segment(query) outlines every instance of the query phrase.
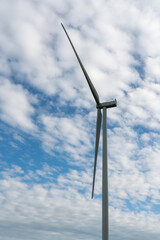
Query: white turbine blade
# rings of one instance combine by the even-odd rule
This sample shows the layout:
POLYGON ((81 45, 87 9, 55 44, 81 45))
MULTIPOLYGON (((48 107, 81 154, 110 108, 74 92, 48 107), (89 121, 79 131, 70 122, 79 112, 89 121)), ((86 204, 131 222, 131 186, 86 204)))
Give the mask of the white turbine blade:
POLYGON ((99 97, 97 92, 90 79, 88 74, 85 69, 78 55, 72 42, 65 28, 61 22, 61 24, 66 34, 69 41, 76 56, 79 63, 84 74, 89 86, 95 100, 98 106, 100 104, 99 97))
POLYGON ((94 194, 95 179, 96 171, 97 159, 98 151, 99 141, 100 135, 101 125, 101 121, 102 117, 101 110, 99 109, 97 109, 97 117, 96 132, 96 136, 95 149, 95 153, 94 166, 93 177, 92 192, 92 199, 94 194))

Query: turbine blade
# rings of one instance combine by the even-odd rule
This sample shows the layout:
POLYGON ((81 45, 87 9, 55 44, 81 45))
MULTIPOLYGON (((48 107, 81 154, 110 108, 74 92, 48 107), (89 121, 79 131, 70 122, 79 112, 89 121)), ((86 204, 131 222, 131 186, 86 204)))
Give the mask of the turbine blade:
POLYGON ((99 97, 97 92, 90 79, 88 74, 85 69, 78 55, 72 42, 63 24, 61 23, 62 26, 70 43, 75 54, 79 63, 84 74, 89 86, 95 100, 98 106, 100 104, 99 97))
POLYGON ((96 171, 97 159, 98 151, 99 141, 100 135, 101 125, 101 121, 102 117, 101 110, 99 109, 97 109, 97 117, 96 132, 96 136, 95 149, 95 153, 94 166, 93 177, 92 192, 92 199, 94 194, 95 179, 96 171))

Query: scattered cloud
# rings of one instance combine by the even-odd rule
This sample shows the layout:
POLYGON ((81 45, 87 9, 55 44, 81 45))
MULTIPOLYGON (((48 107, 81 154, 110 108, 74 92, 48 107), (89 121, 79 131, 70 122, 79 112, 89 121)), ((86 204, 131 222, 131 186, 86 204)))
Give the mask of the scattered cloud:
POLYGON ((41 138, 44 150, 48 152, 54 152, 55 150, 62 153, 67 153, 74 161, 76 160, 77 164, 80 165, 85 162, 86 162, 84 158, 86 153, 87 154, 88 154, 90 149, 91 149, 91 144, 90 140, 89 133, 86 129, 88 124, 81 116, 77 115, 76 114, 73 118, 65 117, 58 117, 42 115, 41 117, 41 121, 44 126, 44 131, 41 138))
MULTIPOLYGON (((127 0, 109 1, 100 0, 78 1, 57 1, 16 0, 13 5, 7 0, 2 0, 0 6, 0 135, 1 147, 0 158, 1 169, 0 186, 0 224, 1 234, 0 239, 6 240, 23 239, 72 239, 101 239, 101 187, 102 163, 100 155, 98 161, 94 201, 90 199, 91 191, 94 149, 96 111, 92 96, 82 72, 60 24, 64 23, 82 61, 93 82, 102 101, 118 100, 117 108, 108 110, 109 199, 110 207, 110 238, 114 240, 118 237, 123 240, 132 239, 142 240, 159 239, 159 222, 160 182, 159 178, 160 130, 159 98, 160 92, 160 72, 159 68, 160 58, 160 9, 158 0, 150 1, 146 0, 134 1, 127 0), (27 154, 27 158, 22 157, 27 154)), ((101 138, 99 152, 101 155, 101 138)))
MULTIPOLYGON (((34 239, 36 239, 44 237, 50 240, 53 236, 63 240, 67 237, 74 240, 75 233, 79 239, 81 238, 96 239, 101 237, 100 227, 101 217, 101 208, 100 199, 91 200, 88 194, 89 179, 87 172, 77 172, 73 170, 64 177, 65 181, 62 181, 62 176, 59 176, 59 183, 55 185, 55 184, 32 183, 22 182, 22 180, 13 178, 13 172, 21 174, 25 177, 22 170, 15 166, 10 171, 10 178, 1 181, 1 203, 1 233, 4 239, 8 239, 11 233, 13 238, 14 239, 24 237, 24 239, 32 238, 34 233, 34 239), (7 227, 8 225, 10 230, 8 235, 7 227), (79 191, 85 190, 85 194, 79 191)), ((116 235, 120 235, 122 239, 126 239, 132 234, 132 239, 136 238, 140 240, 143 236, 147 239, 152 236, 153 236, 158 240, 159 234, 159 217, 154 213, 143 211, 137 212, 130 212, 128 208, 122 210, 119 208, 110 207, 110 233, 112 239, 116 239, 116 235)))
POLYGON ((14 127, 18 127, 22 129, 23 130, 36 130, 36 127, 32 120, 32 116, 34 113, 34 107, 32 106, 33 100, 33 99, 37 99, 31 95, 28 91, 21 86, 22 85, 12 83, 11 81, 5 78, 1 78, 0 81, 0 115, 1 119, 14 127))

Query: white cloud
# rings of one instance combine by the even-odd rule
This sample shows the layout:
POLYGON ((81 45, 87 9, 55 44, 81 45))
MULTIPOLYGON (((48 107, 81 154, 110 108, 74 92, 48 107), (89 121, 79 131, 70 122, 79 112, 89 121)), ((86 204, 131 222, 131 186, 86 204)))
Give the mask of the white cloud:
POLYGON ((11 125, 11 126, 18 127, 24 130, 36 130, 36 126, 34 124, 32 118, 33 113, 34 115, 34 108, 32 105, 33 100, 36 100, 36 98, 29 94, 29 92, 24 89, 21 85, 15 84, 4 78, 0 78, 0 115, 1 119, 11 125))
POLYGON ((20 141, 18 142, 24 143, 24 141, 23 137, 16 133, 13 135, 13 136, 15 140, 20 141))
MULTIPOLYGON (((13 70, 19 72, 21 81, 24 74, 28 82, 48 94, 54 94, 62 90, 61 97, 66 96, 67 90, 71 93, 76 85, 75 81, 66 80, 71 87, 66 90, 63 87, 62 70, 69 70, 76 65, 78 69, 78 64, 75 60, 74 56, 60 25, 60 18, 57 14, 57 11, 63 15, 62 20, 67 24, 71 23, 76 27, 80 27, 81 31, 69 29, 68 30, 84 62, 87 60, 86 66, 102 98, 120 96, 124 90, 128 90, 128 84, 139 81, 137 71, 132 67, 138 61, 131 55, 136 52, 143 58, 144 64, 148 55, 153 57, 155 50, 157 55, 159 50, 159 37, 158 33, 159 25, 158 16, 154 10, 146 5, 143 9, 135 3, 119 1, 114 4, 110 2, 98 4, 93 1, 87 4, 91 7, 87 8, 84 2, 79 3, 68 1, 64 3, 60 2, 55 4, 50 1, 44 3, 29 1, 17 1, 13 6, 7 1, 1 5, 1 15, 3 26, 1 23, 1 46, 3 46, 3 61, 7 67, 3 68, 9 73, 13 70), (11 14, 11 18, 15 20, 10 24, 9 18, 5 18, 4 16, 8 10, 11 14), (83 9, 83 14, 79 14, 80 9, 83 9), (9 41, 11 35, 13 41, 9 41), (7 63, 7 59, 10 59, 10 63, 7 63), (6 28, 4 32, 2 26, 6 28)), ((69 95, 71 99, 76 98, 77 92, 69 95)), ((82 79, 77 79, 77 85, 81 81, 85 81, 82 79)))
POLYGON ((160 72, 159 68, 160 62, 160 57, 158 56, 156 57, 148 57, 146 60, 146 73, 148 78, 150 82, 159 83, 160 79, 160 72))
POLYGON ((80 69, 72 51, 60 25, 60 18, 57 14, 57 12, 62 16, 62 20, 66 25, 70 35, 99 93, 101 98, 106 101, 111 98, 117 98, 121 99, 124 91, 128 91, 130 82, 136 84, 142 82, 135 67, 141 62, 133 55, 138 54, 143 60, 146 73, 150 71, 147 66, 148 56, 152 57, 154 62, 157 57, 154 54, 156 48, 156 55, 159 51, 159 37, 158 33, 159 25, 158 16, 152 4, 153 9, 145 6, 144 10, 140 4, 123 1, 119 1, 114 4, 110 1, 106 3, 97 4, 94 0, 89 2, 89 13, 84 2, 79 3, 68 1, 64 3, 60 2, 56 4, 48 0, 44 3, 29 1, 17 1, 13 6, 7 1, 1 5, 1 15, 3 26, 1 23, 1 36, 0 40, 3 47, 2 55, 3 66, 5 62, 3 74, 18 71, 18 78, 22 81, 27 81, 35 87, 48 94, 53 94, 58 93, 62 99, 71 100, 74 105, 77 102, 76 107, 80 103, 87 107, 86 100, 76 101, 83 96, 88 102, 89 91, 86 87, 83 75, 79 75, 80 69), (6 11, 10 11, 14 21, 10 24, 9 18, 5 18, 6 11), (74 30, 67 27, 71 23, 75 26, 74 30), (74 73, 68 75, 66 71, 74 70, 74 73), (79 14, 80 9, 83 9, 83 14, 79 14), (11 35, 13 41, 9 41, 11 35), (5 25, 5 31, 2 29, 5 25), (65 75, 66 81, 63 78, 65 75))
MULTIPOLYGON (((44 132, 43 132, 41 137, 43 145, 43 147, 45 151, 54 152, 55 150, 61 152, 61 153, 65 152, 69 154, 77 163, 78 165, 83 163, 85 160, 84 158, 85 154, 88 154, 91 148, 91 144, 90 139, 89 130, 87 130, 87 126, 89 129, 88 122, 79 115, 75 115, 72 119, 68 117, 58 117, 42 115, 40 119, 42 123, 44 126, 44 132)), ((70 161, 72 162, 71 158, 70 161)))
MULTIPOLYGON (((93 127, 90 123, 95 120, 96 113, 92 96, 77 61, 66 37, 60 25, 61 20, 64 23, 89 74, 101 98, 106 101, 118 98, 118 108, 108 110, 108 123, 111 128, 108 132, 109 156, 110 215, 111 229, 110 233, 113 240, 118 238, 123 240, 134 239, 159 240, 159 214, 154 208, 159 202, 159 168, 160 115, 158 111, 160 90, 159 79, 159 61, 160 47, 159 43, 160 27, 160 11, 159 2, 143 0, 139 1, 122 0, 116 1, 71 1, 31 1, 16 0, 12 5, 8 0, 2 1, 0 8, 0 51, 1 55, 0 62, 1 82, 0 95, 0 114, 2 121, 31 133, 38 129, 33 119, 35 112, 38 116, 39 131, 38 138, 42 143, 43 149, 50 154, 56 154, 58 150, 61 161, 65 156, 68 166, 73 166, 77 169, 66 170, 65 174, 55 173, 55 169, 47 165, 42 169, 30 170, 26 173, 19 165, 2 172, 3 180, 1 180, 0 206, 1 212, 0 217, 1 235, 3 240, 12 239, 67 239, 101 239, 101 208, 99 196, 101 192, 101 162, 98 158, 95 195, 95 199, 91 201, 90 195, 92 176, 90 153, 94 146, 93 127), (46 98, 50 95, 51 106, 55 106, 51 98, 56 96, 59 113, 54 116, 48 109, 44 110, 45 114, 35 109, 34 104, 38 103, 35 96, 25 89, 24 82, 43 92, 46 98), (62 106, 76 107, 75 113, 65 115, 62 106), (90 113, 85 116, 83 107, 89 109, 90 113), (11 76, 14 76, 19 84, 15 84, 11 76)), ((23 143, 24 139, 17 134, 13 138, 23 143)), ((0 137, 1 141, 5 137, 0 137)), ((10 143, 15 146, 15 142, 10 143)))
MULTIPOLYGON (((13 169, 12 172, 12 177, 1 180, 1 193, 0 197, 1 213, 0 217, 1 227, 1 235, 4 240, 9 239, 12 235, 12 239, 29 239, 52 239, 55 237, 61 240, 68 238, 75 239, 75 235, 79 239, 97 239, 101 238, 101 201, 97 199, 91 200, 88 194, 88 187, 85 189, 90 180, 87 171, 81 172, 72 171, 67 173, 64 177, 63 186, 61 180, 57 186, 53 182, 47 186, 47 184, 26 183, 22 181, 26 174, 21 175, 21 180, 13 177, 13 169), (84 190, 87 194, 85 195, 80 193, 78 189, 84 190)), ((110 207, 110 236, 115 240, 119 235, 119 239, 128 239, 129 235, 131 239, 140 239, 144 238, 148 240, 154 235, 154 239, 158 240, 160 232, 159 231, 159 216, 149 212, 143 211, 137 212, 132 212, 127 209, 123 211, 117 208, 110 207)), ((18 169, 20 175, 23 169, 19 170, 18 169)), ((17 172, 18 167, 14 168, 17 172)))
POLYGON ((159 133, 143 133, 143 131, 139 133, 132 130, 132 128, 114 128, 113 130, 109 130, 109 135, 108 139, 109 145, 109 181, 111 197, 111 201, 114 207, 118 202, 122 208, 125 203, 120 201, 125 199, 129 201, 133 208, 140 212, 143 202, 143 208, 145 209, 149 208, 152 209, 154 203, 159 202, 159 184, 160 184, 158 176, 160 167, 159 164, 159 140, 160 136, 159 133), (116 200, 118 201, 116 204, 116 200))
POLYGON ((7 69, 4 73, 8 75, 13 72, 20 81, 27 81, 34 86, 49 94, 53 94, 57 88, 55 88, 56 84, 55 77, 60 75, 61 72, 56 63, 56 57, 54 52, 56 40, 50 41, 52 40, 51 36, 57 32, 57 27, 50 28, 51 24, 58 21, 55 17, 54 13, 46 6, 37 2, 29 1, 16 1, 14 5, 11 5, 9 1, 5 1, 1 6, 0 10, 1 14, 1 22, 0 27, 1 35, 0 42, 2 55, 7 69), (6 14, 10 11, 10 16, 6 18, 6 14), (47 19, 45 16, 46 14, 52 17, 47 19), (47 46, 53 46, 53 49, 47 46), (9 40, 12 38, 12 41, 9 40))

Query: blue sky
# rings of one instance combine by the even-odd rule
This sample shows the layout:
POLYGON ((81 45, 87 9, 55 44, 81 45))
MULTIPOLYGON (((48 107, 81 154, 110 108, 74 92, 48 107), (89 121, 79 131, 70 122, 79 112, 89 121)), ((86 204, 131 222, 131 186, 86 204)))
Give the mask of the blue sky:
POLYGON ((110 101, 116 98, 118 102, 117 108, 108 110, 109 185, 110 236, 110 240, 136 240, 149 239, 159 240, 160 231, 159 227, 160 217, 160 180, 159 176, 160 168, 160 115, 159 111, 160 101, 160 10, 159 1, 154 1, 141 0, 137 1, 123 0, 114 1, 94 0, 82 1, 74 0, 59 1, 47 0, 15 0, 14 4, 7 0, 1 0, 0 7, 0 167, 0 240, 43 240, 54 240, 78 239, 97 240, 101 238, 101 139, 99 151, 95 191, 95 198, 91 201, 91 195, 94 149, 96 118, 96 112, 95 103, 77 61, 61 26, 61 22, 65 25, 71 38, 102 101, 110 101))

